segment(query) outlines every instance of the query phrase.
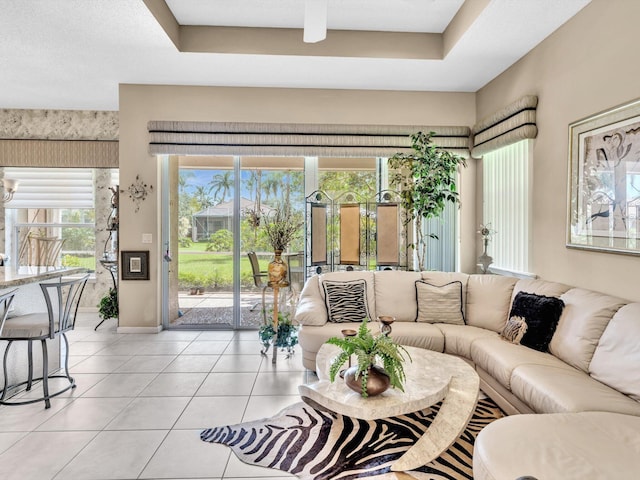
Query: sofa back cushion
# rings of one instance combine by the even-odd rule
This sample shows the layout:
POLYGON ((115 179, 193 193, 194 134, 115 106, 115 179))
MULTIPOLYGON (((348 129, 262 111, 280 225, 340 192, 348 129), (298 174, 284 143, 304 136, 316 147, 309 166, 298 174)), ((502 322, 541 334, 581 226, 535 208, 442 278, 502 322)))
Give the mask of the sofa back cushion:
POLYGON ((625 304, 624 300, 592 291, 578 288, 573 288, 564 293, 560 298, 564 301, 565 307, 549 347, 551 353, 565 362, 583 371, 587 372, 596 347, 607 325, 616 312, 625 304))
POLYGON ((589 372, 593 378, 629 396, 637 401, 640 401, 640 303, 633 303, 624 306, 619 309, 608 324, 599 341, 589 367, 589 372))
POLYGON ((372 271, 344 271, 342 272, 331 272, 320 275, 319 282, 319 287, 323 302, 326 302, 326 298, 325 289, 323 283, 326 281, 331 281, 348 282, 354 280, 364 280, 366 283, 366 290, 367 306, 371 321, 376 319, 375 301, 374 276, 372 271))
POLYGON ((415 282, 421 278, 420 272, 396 271, 375 271, 374 276, 375 304, 376 316, 386 315, 395 317, 396 321, 406 321, 411 322, 415 321, 417 312, 417 307, 415 287, 415 282))
POLYGON ((467 290, 465 320, 467 324, 497 332, 501 332, 507 321, 511 304, 512 292, 517 279, 513 277, 477 274, 469 276, 467 284, 467 290))
POLYGON ((552 282, 540 279, 521 279, 515 284, 512 295, 512 301, 519 292, 524 292, 551 297, 559 297, 571 288, 571 287, 560 283, 552 282))

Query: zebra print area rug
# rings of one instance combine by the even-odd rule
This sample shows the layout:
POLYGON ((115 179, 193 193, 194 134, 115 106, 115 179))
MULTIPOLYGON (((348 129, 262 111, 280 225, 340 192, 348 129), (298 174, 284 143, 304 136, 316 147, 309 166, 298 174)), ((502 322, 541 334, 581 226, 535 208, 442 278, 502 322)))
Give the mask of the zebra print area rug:
POLYGON ((402 455, 426 430, 437 413, 439 404, 425 411, 383 420, 367 421, 354 419, 337 414, 317 410, 302 402, 292 405, 271 418, 241 424, 211 428, 201 432, 201 439, 206 442, 219 443, 229 446, 243 463, 276 469, 293 474, 304 480, 345 480, 377 476, 381 479, 415 478, 422 480, 449 480, 472 479, 472 455, 475 438, 482 428, 504 415, 495 403, 488 398, 479 400, 474 414, 466 430, 450 448, 435 461, 415 471, 398 474, 390 473, 390 464, 402 455))

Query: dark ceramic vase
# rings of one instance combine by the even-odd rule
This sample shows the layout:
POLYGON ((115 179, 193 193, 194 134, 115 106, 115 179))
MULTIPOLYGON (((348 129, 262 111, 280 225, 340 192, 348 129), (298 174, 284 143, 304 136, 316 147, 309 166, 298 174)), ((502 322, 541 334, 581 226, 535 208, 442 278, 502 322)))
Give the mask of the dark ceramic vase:
MULTIPOLYGON (((390 378, 383 368, 375 365, 369 367, 367 377, 366 390, 367 396, 375 396, 381 394, 389 388, 390 384, 390 378)), ((362 387, 362 377, 354 378, 357 371, 357 365, 346 370, 344 375, 345 383, 348 387, 359 394, 363 394, 362 387)))

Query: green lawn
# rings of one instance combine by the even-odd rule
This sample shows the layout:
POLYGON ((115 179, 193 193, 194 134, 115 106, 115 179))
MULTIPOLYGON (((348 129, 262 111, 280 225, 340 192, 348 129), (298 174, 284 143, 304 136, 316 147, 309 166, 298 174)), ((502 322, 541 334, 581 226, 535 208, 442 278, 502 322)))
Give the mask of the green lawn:
MULTIPOLYGON (((199 253, 199 250, 184 249, 180 248, 178 258, 179 284, 184 289, 194 286, 203 286, 210 289, 224 287, 231 288, 233 276, 233 255, 223 253, 205 252, 199 253)), ((248 287, 254 285, 251 266, 248 258, 245 254, 240 260, 241 280, 242 285, 248 287)), ((269 259, 260 259, 261 270, 267 270, 269 259)))
POLYGON ((72 255, 68 255, 64 254, 62 260, 62 265, 68 267, 80 267, 85 268, 89 270, 96 270, 96 260, 94 256, 88 257, 80 257, 72 255))

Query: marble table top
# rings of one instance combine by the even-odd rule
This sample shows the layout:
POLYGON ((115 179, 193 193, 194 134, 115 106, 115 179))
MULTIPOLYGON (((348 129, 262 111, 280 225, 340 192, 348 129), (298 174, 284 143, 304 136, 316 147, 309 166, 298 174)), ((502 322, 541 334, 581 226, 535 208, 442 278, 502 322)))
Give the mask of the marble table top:
POLYGON ((478 393, 478 377, 474 369, 460 358, 414 347, 405 347, 411 356, 412 361, 407 360, 404 365, 406 377, 404 392, 390 388, 379 396, 365 398, 348 388, 342 379, 337 378, 335 382, 330 382, 328 376, 329 366, 340 350, 337 346, 325 344, 318 351, 316 363, 319 382, 299 386, 299 392, 303 398, 307 398, 328 410, 348 416, 365 420, 371 420, 392 417, 425 409, 443 400, 449 391, 452 378, 455 377, 469 380, 468 397, 476 400, 478 393))

